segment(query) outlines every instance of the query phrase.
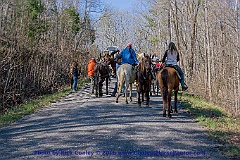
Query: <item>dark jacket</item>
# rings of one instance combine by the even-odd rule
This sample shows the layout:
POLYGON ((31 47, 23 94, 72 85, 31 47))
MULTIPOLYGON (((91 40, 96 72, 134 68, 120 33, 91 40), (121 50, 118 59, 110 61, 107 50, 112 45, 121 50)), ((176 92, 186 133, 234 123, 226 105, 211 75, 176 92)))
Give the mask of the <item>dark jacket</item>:
POLYGON ((76 77, 80 76, 78 75, 78 71, 77 67, 74 67, 72 70, 72 75, 76 77))

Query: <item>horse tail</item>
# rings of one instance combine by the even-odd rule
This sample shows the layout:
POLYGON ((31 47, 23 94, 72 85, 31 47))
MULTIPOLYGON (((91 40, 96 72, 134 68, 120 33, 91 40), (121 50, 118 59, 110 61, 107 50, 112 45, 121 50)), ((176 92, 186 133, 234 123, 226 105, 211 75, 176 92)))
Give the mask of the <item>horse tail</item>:
POLYGON ((163 69, 162 73, 161 71, 161 76, 164 87, 163 95, 163 99, 166 100, 167 100, 168 92, 168 86, 167 82, 168 78, 168 71, 165 69, 163 69))

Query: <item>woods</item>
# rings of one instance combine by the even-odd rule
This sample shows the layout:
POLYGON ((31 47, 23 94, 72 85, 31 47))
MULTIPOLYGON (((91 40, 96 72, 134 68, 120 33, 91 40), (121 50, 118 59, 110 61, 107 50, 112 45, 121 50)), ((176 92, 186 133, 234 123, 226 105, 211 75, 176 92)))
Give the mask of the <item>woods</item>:
POLYGON ((220 1, 216 0, 209 1, 205 0, 142 0, 134 1, 133 9, 128 11, 121 11, 106 5, 100 0, 95 1, 85 0, 60 0, 0 0, 0 7, 0 107, 2 112, 21 102, 27 98, 46 93, 52 93, 68 83, 68 77, 67 70, 72 60, 77 59, 81 68, 81 77, 86 76, 86 64, 90 58, 97 55, 109 46, 114 45, 119 46, 121 50, 125 47, 126 43, 131 41, 135 50, 139 53, 155 54, 161 59, 168 44, 171 40, 176 43, 180 56, 180 65, 186 76, 186 81, 189 87, 189 92, 204 98, 211 102, 219 105, 228 112, 236 116, 240 115, 240 55, 239 50, 240 46, 239 39, 240 32, 239 17, 239 0, 224 0, 220 1))
POLYGON ((81 4, 73 3, 69 3, 69 1, 57 1, 51 0, 47 1, 39 0, 19 0, 15 1, 9 0, 4 1, 0 1, 0 73, 0 90, 1 94, 0 99, 0 107, 2 113, 27 99, 40 95, 51 93, 60 89, 65 85, 69 84, 69 80, 67 70, 70 66, 72 59, 77 60, 81 69, 81 79, 86 76, 86 66, 88 59, 90 59, 96 51, 95 47, 93 46, 94 36, 88 16, 91 4, 86 2, 84 5, 88 5, 83 8, 84 14, 82 15, 77 11, 81 4))

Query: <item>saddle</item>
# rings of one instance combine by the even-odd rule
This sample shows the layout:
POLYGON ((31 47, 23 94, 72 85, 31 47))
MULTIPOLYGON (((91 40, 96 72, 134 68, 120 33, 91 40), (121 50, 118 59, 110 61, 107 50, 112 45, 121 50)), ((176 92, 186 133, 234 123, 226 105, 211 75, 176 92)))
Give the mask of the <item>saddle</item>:
POLYGON ((178 71, 176 66, 174 65, 166 65, 162 68, 169 67, 174 68, 176 71, 177 75, 180 81, 181 79, 181 77, 178 71))

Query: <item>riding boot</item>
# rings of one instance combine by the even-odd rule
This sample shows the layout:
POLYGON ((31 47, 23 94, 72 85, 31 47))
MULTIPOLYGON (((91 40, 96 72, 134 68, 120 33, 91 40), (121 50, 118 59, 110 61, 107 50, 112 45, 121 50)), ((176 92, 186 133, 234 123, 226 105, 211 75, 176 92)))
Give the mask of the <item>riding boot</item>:
POLYGON ((188 86, 185 84, 184 79, 181 79, 182 92, 183 91, 184 91, 188 89, 188 86))
POLYGON ((184 82, 184 74, 180 67, 178 65, 174 66, 176 67, 176 69, 180 75, 181 78, 180 83, 181 81, 182 90, 184 91, 188 89, 188 87, 184 82))

